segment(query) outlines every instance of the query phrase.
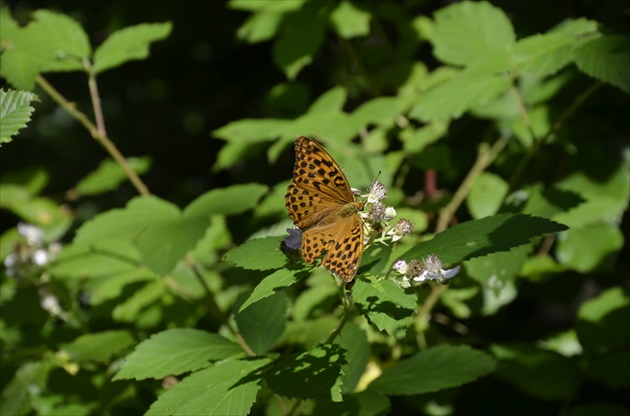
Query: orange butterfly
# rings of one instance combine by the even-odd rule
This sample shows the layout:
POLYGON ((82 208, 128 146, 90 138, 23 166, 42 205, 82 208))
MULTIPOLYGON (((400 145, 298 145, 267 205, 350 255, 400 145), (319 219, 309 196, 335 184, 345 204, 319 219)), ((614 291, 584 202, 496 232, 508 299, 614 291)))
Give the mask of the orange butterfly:
POLYGON ((325 250, 326 254, 321 264, 332 273, 350 282, 354 277, 360 264, 363 252, 363 222, 358 213, 363 209, 363 202, 356 201, 347 179, 339 166, 328 152, 318 142, 300 135, 295 142, 296 158, 293 173, 293 178, 288 187, 285 197, 287 209, 292 220, 302 231, 301 251, 304 261, 310 264, 325 250))

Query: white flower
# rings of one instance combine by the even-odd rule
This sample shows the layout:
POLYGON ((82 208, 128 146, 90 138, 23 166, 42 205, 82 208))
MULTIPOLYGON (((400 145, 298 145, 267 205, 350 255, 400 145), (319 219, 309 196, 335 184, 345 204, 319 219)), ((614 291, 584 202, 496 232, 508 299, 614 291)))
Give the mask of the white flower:
POLYGON ((457 266, 451 269, 442 269, 442 261, 435 255, 431 253, 424 261, 424 270, 419 275, 413 276, 413 281, 417 282, 436 281, 440 283, 444 283, 459 273, 461 266, 457 266))
POLYGON ((48 263, 49 259, 49 253, 45 249, 39 249, 35 250, 32 257, 33 261, 33 263, 39 266, 43 266, 48 263))
POLYGON ((408 264, 403 260, 399 260, 394 264, 393 269, 404 275, 405 274, 407 273, 408 268, 408 264))
POLYGON ((18 233, 26 239, 28 244, 32 246, 36 246, 40 245, 43 241, 43 230, 40 228, 30 224, 21 222, 17 224, 18 233))
POLYGON ((373 203, 378 202, 385 198, 388 192, 386 187, 380 182, 376 180, 374 180, 371 185, 368 192, 368 196, 367 203, 373 203))

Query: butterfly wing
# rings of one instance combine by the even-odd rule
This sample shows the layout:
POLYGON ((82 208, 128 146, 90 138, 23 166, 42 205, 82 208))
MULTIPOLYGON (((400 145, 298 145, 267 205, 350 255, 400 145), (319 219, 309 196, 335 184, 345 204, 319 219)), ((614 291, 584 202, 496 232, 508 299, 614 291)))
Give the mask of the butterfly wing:
POLYGON ((296 225, 302 229, 310 228, 342 206, 354 201, 354 196, 346 177, 339 166, 332 157, 319 143, 304 136, 299 136, 296 141, 295 146, 296 159, 293 172, 293 178, 288 188, 285 196, 286 206, 290 216, 296 225))

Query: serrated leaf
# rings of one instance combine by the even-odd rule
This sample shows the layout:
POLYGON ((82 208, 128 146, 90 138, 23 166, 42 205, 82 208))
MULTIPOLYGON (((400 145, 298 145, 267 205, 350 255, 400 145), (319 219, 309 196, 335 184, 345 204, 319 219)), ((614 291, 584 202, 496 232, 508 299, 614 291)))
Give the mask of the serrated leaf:
POLYGON ((152 336, 138 345, 133 353, 128 356, 118 373, 114 376, 114 380, 131 379, 162 378, 170 374, 177 375, 202 368, 208 366, 209 362, 228 358, 243 352, 238 345, 218 335, 191 328, 176 328, 166 330, 152 336))
POLYGON ((262 299, 238 313, 235 317, 240 333, 247 344, 252 350, 258 354, 264 354, 280 339, 286 327, 287 297, 283 292, 278 292, 268 297, 262 299))
POLYGON ((473 258, 487 255, 492 253, 504 251, 529 243, 532 238, 542 235, 566 230, 567 226, 546 219, 520 214, 499 214, 494 216, 459 224, 436 235, 432 240, 422 243, 403 254, 401 258, 407 261, 414 259, 420 259, 432 253, 437 255, 444 265, 449 265, 473 258))
POLYGON ((630 294, 627 289, 619 287, 613 287, 601 293, 598 297, 586 301, 579 309, 576 324, 576 329, 580 342, 588 354, 601 354, 619 350, 630 346, 630 332, 619 329, 625 327, 630 309, 630 294))
POLYGON ((270 389, 282 396, 293 398, 341 401, 341 368, 346 363, 345 356, 346 351, 336 344, 320 344, 301 354, 294 354, 282 357, 266 374, 266 380, 270 389))
POLYGON ((380 394, 403 395, 412 395, 433 392, 462 385, 494 372, 497 364, 492 357, 485 353, 465 346, 440 345, 418 353, 409 359, 403 360, 385 371, 369 385, 367 391, 380 394))
POLYGON ((134 342, 134 338, 129 331, 121 330, 111 330, 98 333, 84 334, 62 348, 61 352, 69 355, 70 359, 75 362, 79 362, 92 360, 107 363, 112 356, 128 348, 134 342))
POLYGON ((246 269, 255 270, 272 270, 282 267, 286 264, 287 260, 285 256, 280 250, 280 243, 286 237, 265 237, 267 238, 252 239, 247 241, 241 245, 231 250, 225 255, 224 260, 233 263, 238 266, 246 269))
POLYGON ((406 291, 389 279, 379 281, 373 276, 366 276, 357 280, 352 291, 352 296, 355 303, 362 314, 380 330, 384 330, 390 334, 400 337, 411 323, 412 318, 416 311, 417 304, 416 298, 412 291, 406 291))
POLYGON ((630 38, 622 36, 601 36, 579 47, 575 52, 575 58, 576 64, 581 71, 597 79, 613 85, 630 94, 630 46, 630 38))
POLYGON ((131 60, 143 60, 149 56, 149 47, 152 42, 164 39, 169 36, 173 25, 169 22, 164 23, 146 24, 141 24, 124 28, 115 32, 110 36, 99 46, 94 55, 94 63, 93 70, 97 73, 119 66, 124 63, 131 60))
MULTIPOLYGON (((74 189, 82 195, 94 195, 113 190, 128 178, 126 174, 120 166, 120 165, 111 159, 106 159, 101 162, 98 168, 79 181, 74 189)), ((140 175, 148 171, 152 160, 148 157, 140 158, 128 158, 127 162, 132 170, 136 173, 140 175)))
POLYGON ((349 38, 367 35, 369 32, 370 26, 369 28, 371 14, 354 6, 353 3, 346 1, 342 1, 330 15, 330 20, 337 33, 343 38, 349 38))
POLYGON ((303 274, 296 274, 295 272, 285 269, 280 269, 263 279, 254 289, 251 294, 239 309, 239 313, 246 309, 246 308, 262 299, 266 298, 276 293, 280 292, 285 288, 291 286, 303 277, 303 274))
POLYGON ((444 62, 456 65, 467 65, 494 53, 507 51, 514 42, 515 34, 511 23, 503 11, 487 2, 477 2, 465 1, 441 9, 436 12, 431 41, 434 46, 434 55, 444 62))
POLYGON ((37 96, 33 93, 12 90, 6 91, 0 88, 0 144, 10 142, 20 129, 24 128, 30 120, 34 109, 30 104, 33 101, 37 100, 37 96))
POLYGON ((219 363, 209 368, 197 372, 187 377, 167 391, 160 395, 157 401, 153 403, 145 415, 149 416, 178 415, 210 415, 214 416, 235 415, 245 415, 249 413, 260 386, 260 377, 259 373, 263 367, 269 364, 270 360, 266 358, 257 358, 248 360, 236 360, 219 363))

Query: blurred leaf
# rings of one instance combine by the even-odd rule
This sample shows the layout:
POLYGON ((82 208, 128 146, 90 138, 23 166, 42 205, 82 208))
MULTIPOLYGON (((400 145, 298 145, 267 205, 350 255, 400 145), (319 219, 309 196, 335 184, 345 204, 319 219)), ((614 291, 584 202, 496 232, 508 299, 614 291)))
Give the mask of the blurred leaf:
MULTIPOLYGON (((127 175, 117 163, 111 159, 104 159, 96 170, 92 172, 78 182, 75 189, 82 195, 94 195, 116 189, 120 184, 128 179, 127 175)), ((127 159, 130 168, 136 173, 141 175, 149 170, 152 160, 148 157, 132 158, 127 159)))
POLYGON ((30 104, 33 100, 38 100, 36 95, 32 93, 11 90, 7 91, 0 89, 0 147, 1 144, 10 142, 20 129, 24 128, 30 120, 34 109, 30 104))
POLYGON ((317 401, 313 415, 350 415, 373 416, 379 416, 392 414, 389 400, 386 396, 375 394, 371 392, 362 392, 353 394, 347 394, 343 396, 343 402, 317 401))
POLYGON ((556 187, 543 188, 542 186, 535 186, 525 191, 530 195, 525 205, 522 209, 522 213, 538 216, 551 219, 554 219, 556 215, 570 210, 580 205, 584 200, 580 195, 568 190, 564 190, 556 187))
POLYGON ((330 400, 337 402, 341 400, 341 369, 346 362, 345 355, 346 351, 336 344, 320 344, 303 353, 287 355, 281 358, 266 374, 266 380, 269 387, 274 393, 291 398, 330 400))
POLYGON ((496 364, 492 357, 485 353, 466 346, 439 345, 420 352, 409 358, 401 361, 385 371, 368 386, 368 392, 392 395, 412 395, 433 392, 462 385, 473 381, 489 374, 495 370, 496 364))
POLYGON ((499 363, 496 374, 497 378, 507 381, 526 393, 538 398, 550 400, 556 400, 570 397, 573 392, 575 380, 579 378, 580 370, 576 362, 555 352, 542 350, 527 346, 514 346, 494 345, 492 350, 499 363))
POLYGON ((564 225, 538 217, 534 217, 521 214, 497 214, 497 215, 456 225, 438 234, 431 240, 420 244, 403 254, 401 258, 407 261, 414 259, 420 259, 430 254, 436 254, 445 266, 497 252, 508 251, 516 247, 529 243, 532 238, 546 234, 562 231, 568 229, 564 225))
POLYGON ((65 245, 49 270, 55 277, 62 279, 71 278, 69 279, 95 278, 107 276, 113 276, 126 273, 142 273, 150 279, 154 275, 148 270, 144 270, 140 264, 140 255, 137 249, 129 243, 120 241, 109 242, 105 241, 101 243, 87 244, 76 243, 65 245))
POLYGON ((482 172, 475 181, 467 197, 466 202, 467 206, 470 211, 473 218, 478 219, 493 215, 497 213, 508 191, 509 185, 499 176, 489 172, 482 172))
POLYGON ((361 313, 373 324, 380 330, 384 330, 391 335, 398 337, 402 336, 412 321, 412 318, 416 311, 416 298, 412 291, 406 291, 389 279, 377 281, 375 277, 367 275, 357 279, 352 291, 352 296, 356 305, 361 313))
POLYGON ((578 335, 579 340, 587 354, 602 354, 630 347, 630 332, 619 329, 625 327, 630 311, 630 295, 627 289, 619 287, 612 287, 596 297, 585 302, 579 309, 575 327, 578 335))
POLYGON ((435 56, 443 62, 455 65, 467 65, 494 53, 507 51, 515 40, 515 33, 510 21, 502 10, 486 2, 479 2, 466 1, 440 9, 436 12, 431 41, 433 43, 435 56))
POLYGON ((273 270, 284 266, 287 262, 287 258, 280 250, 280 244, 284 237, 267 237, 248 240, 241 245, 231 250, 225 255, 224 260, 232 263, 242 268, 253 270, 273 270))
POLYGON ((23 415, 30 414, 33 410, 33 405, 32 400, 36 393, 44 390, 52 367, 49 361, 43 361, 39 362, 27 362, 19 366, 12 379, 4 387, 0 399, 2 406, 2 413, 9 415, 23 415))
POLYGON ((550 75, 555 73, 573 61, 573 49, 575 45, 575 37, 564 33, 548 33, 546 34, 538 34, 519 40, 513 48, 512 54, 513 62, 517 70, 523 73, 531 73, 539 75, 550 75))
POLYGON ((139 380, 149 378, 160 379, 170 374, 177 375, 187 372, 197 370, 208 366, 210 361, 222 360, 233 356, 242 353, 242 349, 232 342, 218 335, 191 328, 173 328, 161 332, 152 336, 138 345, 133 353, 129 355, 118 373, 114 376, 114 380, 133 379, 139 380))
POLYGON ((242 10, 246 10, 254 12, 268 11, 281 12, 286 12, 299 9, 304 4, 306 0, 286 0, 279 2, 276 0, 230 0, 228 3, 228 7, 232 9, 242 10))
POLYGON ((116 354, 127 349, 134 342, 134 338, 129 331, 121 330, 112 330, 103 332, 86 334, 79 337, 72 342, 63 347, 60 352, 68 354, 71 360, 75 362, 91 361, 92 360, 106 363, 116 354))
POLYGON ((404 151, 412 153, 418 153, 425 149, 428 146, 446 135, 448 131, 449 122, 445 120, 436 120, 430 122, 424 126, 419 128, 408 128, 402 131, 400 135, 400 139, 403 143, 404 151))
POLYGON ((540 348, 551 350, 567 357, 579 355, 583 353, 583 349, 579 341, 575 330, 571 329, 552 336, 549 338, 539 341, 536 345, 540 348))
POLYGON ((369 34, 371 14, 356 7, 352 2, 346 1, 342 1, 330 15, 330 20, 337 33, 343 38, 350 38, 369 34))
POLYGON ((264 278, 254 289, 248 298, 239 308, 239 313, 241 312, 251 305, 260 300, 282 291, 285 287, 289 287, 298 281, 302 277, 294 272, 286 269, 280 269, 264 278))
POLYGON ((46 63, 42 69, 43 72, 84 70, 84 66, 81 60, 89 57, 91 53, 91 48, 88 37, 79 23, 67 15, 46 10, 41 9, 34 11, 33 16, 38 24, 38 28, 46 38, 46 45, 53 51, 54 59, 46 63))
POLYGON ((601 402, 603 403, 576 405, 571 407, 568 411, 567 416, 600 416, 604 415, 609 416, 630 416, 630 411, 627 407, 610 402, 601 402))
POLYGON ((608 224, 595 224, 581 228, 572 228, 559 236, 557 248, 557 255, 559 263, 568 268, 576 270, 583 273, 591 272, 597 270, 609 270, 614 267, 616 254, 623 246, 624 240, 622 233, 617 226, 608 224), (592 243, 597 241, 597 245, 592 243))
POLYGON ((578 48, 575 52, 575 58, 578 68, 585 73, 599 80, 613 85, 630 94, 630 38, 622 36, 610 36, 606 35, 594 39, 578 48))
POLYGON ((626 389, 630 387, 630 376, 627 371, 630 367, 630 355, 625 351, 619 351, 605 356, 596 358, 591 364, 588 369, 589 377, 600 382, 613 390, 626 389))
POLYGON ((498 292, 509 282, 513 282, 523 266, 532 249, 530 245, 523 245, 514 248, 507 252, 497 252, 481 257, 473 258, 463 264, 468 275, 472 278, 485 286, 498 292))
POLYGON ((313 57, 319 49, 324 40, 325 22, 318 12, 320 5, 312 2, 307 2, 304 7, 286 17, 279 37, 275 41, 272 53, 273 59, 277 66, 283 70, 288 79, 293 80, 303 68, 311 63, 313 57), (309 36, 304 36, 305 32, 309 36))
POLYGON ((94 54, 94 62, 93 69, 96 74, 121 65, 126 62, 132 60, 145 60, 149 55, 149 47, 152 42, 158 41, 167 38, 170 34, 172 27, 170 22, 165 23, 141 24, 127 27, 119 30, 110 35, 97 49, 94 54))
POLYGON ((286 327, 287 299, 286 295, 282 292, 277 292, 272 295, 264 298, 252 304, 245 309, 236 314, 235 319, 241 335, 249 347, 258 355, 266 353, 278 340, 282 335, 286 327))
POLYGON ((313 102, 309 108, 308 113, 314 114, 319 113, 337 113, 341 112, 346 101, 348 93, 345 88, 338 86, 324 92, 313 102))
POLYGON ((212 132, 214 136, 229 142, 244 143, 250 144, 260 142, 271 141, 280 135, 286 127, 288 122, 287 120, 267 118, 268 119, 243 119, 232 122, 212 132))
POLYGON ((70 225, 72 219, 69 212, 51 199, 37 196, 32 196, 29 189, 19 185, 2 183, 0 186, 0 207, 11 211, 25 222, 45 228, 50 233, 57 230, 56 235, 63 234, 70 225))
POLYGON ((471 314, 471 308, 464 302, 475 296, 479 291, 479 287, 474 286, 467 288, 452 288, 442 293, 440 300, 453 314, 456 318, 465 319, 470 318, 471 314))
POLYGON ((248 414, 260 388, 260 370, 271 361, 266 358, 257 358, 249 360, 235 360, 218 363, 212 367, 193 373, 159 396, 158 400, 153 403, 145 415, 149 416, 166 415, 210 415, 214 416, 235 415, 244 415, 248 414))
POLYGON ((123 300, 119 300, 112 311, 112 316, 116 321, 127 322, 137 322, 141 312, 153 304, 160 301, 166 294, 167 289, 164 283, 158 280, 147 281, 140 289, 133 292, 131 296, 123 300))

